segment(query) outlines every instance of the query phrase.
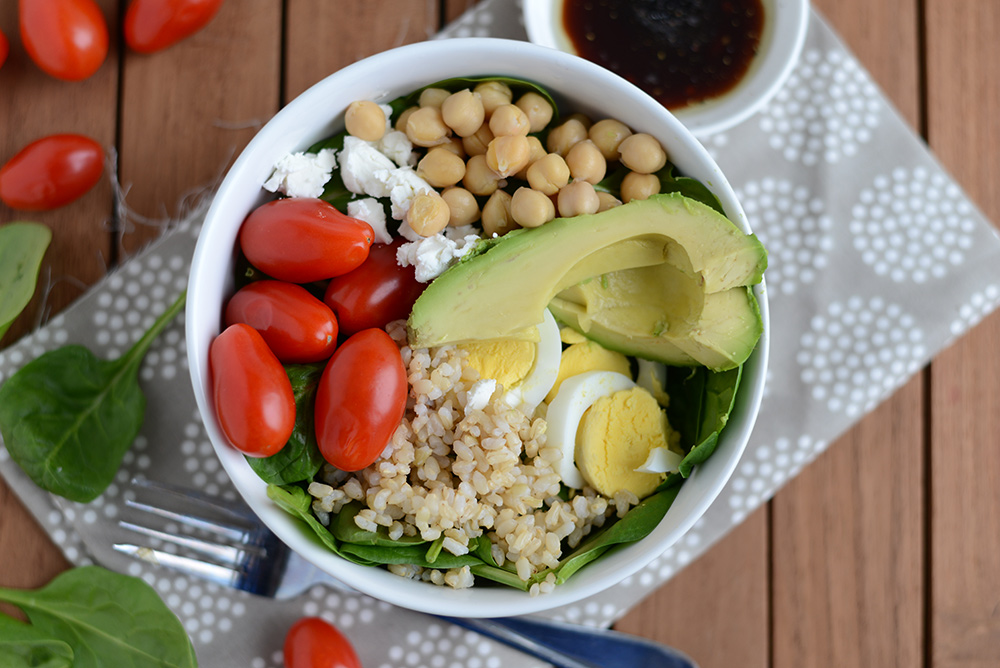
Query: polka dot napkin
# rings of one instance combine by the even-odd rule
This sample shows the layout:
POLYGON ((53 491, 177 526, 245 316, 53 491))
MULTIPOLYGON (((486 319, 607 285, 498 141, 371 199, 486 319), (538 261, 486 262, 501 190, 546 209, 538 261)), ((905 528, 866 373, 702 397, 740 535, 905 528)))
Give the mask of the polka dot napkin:
MULTIPOLYGON (((739 126, 704 141, 734 186, 753 226, 769 250, 772 353, 765 400, 751 444, 732 479, 711 509, 677 545, 612 590, 551 614, 557 618, 597 626, 608 625, 648 593, 683 568, 772 495, 847 428, 901 385, 937 352, 1000 304, 1000 241, 994 231, 891 108, 866 73, 819 16, 814 13, 802 58, 787 84, 767 108, 739 126)), ((0 447, 0 471, 73 564, 98 563, 145 578, 180 617, 194 642, 202 665, 280 666, 283 632, 302 615, 320 615, 339 626, 353 641, 366 667, 486 668, 541 665, 471 633, 362 596, 318 586, 287 602, 262 599, 134 562, 110 550, 111 543, 129 538, 116 526, 134 475, 196 485, 208 492, 235 499, 235 493, 215 458, 197 414, 187 375, 182 316, 153 345, 140 372, 149 403, 145 425, 112 486, 88 506, 67 502, 38 491, 0 447)), ((117 356, 129 347, 184 287, 199 225, 197 216, 173 229, 37 332, 0 353, 0 382, 40 353, 69 342, 83 343, 104 357, 117 356)), ((447 28, 441 36, 493 36, 526 39, 515 0, 488 0, 447 28)))

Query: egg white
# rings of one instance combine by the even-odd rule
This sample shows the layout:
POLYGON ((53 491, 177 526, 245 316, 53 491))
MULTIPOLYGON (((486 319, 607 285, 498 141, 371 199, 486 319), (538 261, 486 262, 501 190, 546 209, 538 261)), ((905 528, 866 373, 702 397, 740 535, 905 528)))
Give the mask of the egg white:
POLYGON ((546 309, 543 315, 543 321, 538 326, 539 340, 536 346, 535 361, 529 374, 520 382, 505 393, 504 400, 508 405, 518 408, 527 415, 531 415, 546 396, 553 386, 557 377, 561 358, 562 348, 558 325, 550 312, 546 309))

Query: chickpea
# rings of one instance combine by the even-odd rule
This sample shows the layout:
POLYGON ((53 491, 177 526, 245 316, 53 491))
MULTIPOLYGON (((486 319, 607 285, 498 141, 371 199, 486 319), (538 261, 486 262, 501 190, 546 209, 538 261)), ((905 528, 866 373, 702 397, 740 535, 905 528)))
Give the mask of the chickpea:
POLYGON ((556 153, 564 157, 575 144, 588 138, 588 131, 582 122, 577 119, 569 119, 550 131, 546 143, 546 147, 550 153, 556 153))
POLYGON ((485 154, 488 148, 489 143, 493 140, 494 136, 487 123, 483 123, 483 125, 473 134, 467 137, 462 138, 462 145, 467 155, 472 156, 485 154))
POLYGON ((487 164, 499 177, 506 178, 518 172, 526 166, 530 157, 530 144, 525 136, 498 136, 490 142, 486 155, 487 164))
POLYGON ((496 190, 483 207, 481 222, 485 237, 501 236, 518 227, 511 215, 511 204, 512 196, 503 190, 496 190))
POLYGON ((522 227, 531 228, 538 227, 555 218, 555 208, 550 197, 539 191, 524 187, 519 187, 512 197, 510 208, 512 219, 522 227))
POLYGON ((454 186, 445 189, 440 195, 449 206, 450 213, 449 226, 460 226, 467 225, 479 220, 481 214, 478 203, 474 195, 463 187, 454 186))
POLYGON ((571 177, 575 180, 585 180, 595 185, 605 178, 607 163, 601 152, 591 140, 587 139, 576 144, 570 149, 565 158, 565 162, 569 168, 571 177))
POLYGON ((500 178, 489 166, 485 155, 473 155, 466 164, 466 172, 462 182, 463 186, 474 195, 481 196, 491 195, 498 189, 500 178))
POLYGON ((489 126, 495 136, 526 136, 530 128, 530 122, 525 112, 513 104, 506 104, 496 108, 490 117, 489 126))
POLYGON ((469 90, 465 89, 450 95, 442 104, 441 109, 444 122, 460 137, 466 137, 475 133, 482 125, 485 119, 485 111, 481 99, 469 90))
POLYGON ((623 123, 614 119, 603 119, 594 124, 589 130, 588 135, 601 152, 605 159, 609 161, 619 159, 619 146, 624 139, 632 134, 631 130, 623 123))
POLYGON ((535 136, 529 135, 527 139, 529 143, 529 151, 530 149, 528 163, 514 176, 521 180, 527 180, 527 169, 535 162, 547 154, 545 149, 540 140, 535 136))
POLYGON ((554 195, 569 182, 570 174, 569 168, 563 158, 555 153, 549 153, 536 161, 527 169, 526 176, 531 187, 547 195, 554 195))
POLYGON ((554 111, 547 99, 535 92, 528 92, 521 96, 516 102, 516 106, 524 112, 529 121, 529 132, 534 133, 539 132, 545 128, 551 121, 553 117, 554 111))
POLYGON ((448 224, 450 217, 450 212, 447 204, 443 198, 436 193, 418 194, 414 197, 406 214, 406 223, 418 234, 424 237, 429 237, 443 230, 448 224))
POLYGON ((665 166, 667 158, 664 150, 657 139, 646 133, 638 133, 625 138, 619 146, 619 153, 622 164, 634 172, 645 174, 651 174, 661 169, 665 166))
POLYGON ((413 144, 422 147, 431 147, 447 142, 450 130, 443 122, 440 109, 433 107, 421 107, 411 114, 407 120, 405 133, 413 144))
POLYGON ((418 100, 419 107, 434 107, 440 109, 445 99, 450 96, 450 92, 446 90, 438 88, 427 88, 420 92, 418 100))
POLYGON ((442 188, 456 184, 464 177, 466 168, 465 161, 447 148, 437 147, 430 149, 417 165, 416 173, 435 188, 442 188))
POLYGON ((458 156, 464 160, 467 157, 463 146, 462 138, 455 136, 453 136, 446 142, 438 146, 438 148, 442 148, 451 152, 458 156))
POLYGON ((585 181, 575 181, 558 190, 557 203, 560 217, 571 217, 579 215, 596 213, 600 204, 599 199, 593 185, 585 181))
POLYGON ((599 191, 597 192, 599 203, 598 212, 601 212, 622 205, 622 202, 611 194, 604 191, 599 191))
POLYGON ((401 112, 395 123, 395 129, 398 131, 406 132, 407 123, 411 115, 420 108, 415 106, 414 107, 410 107, 401 112))
POLYGON ((383 137, 386 127, 386 120, 384 111, 374 102, 367 100, 361 100, 350 103, 345 114, 345 123, 347 132, 351 135, 366 141, 377 141, 383 137))
POLYGON ((589 117, 582 113, 576 112, 568 116, 563 120, 576 120, 580 121, 583 126, 589 131, 589 129, 593 123, 589 117))
POLYGON ((509 87, 501 81, 486 81, 475 86, 474 92, 479 94, 483 104, 485 113, 487 117, 491 116, 495 109, 500 106, 506 104, 510 104, 512 100, 512 93, 509 87))
POLYGON ((621 193, 622 201, 626 203, 633 200, 644 200, 660 192, 661 185, 658 177, 654 174, 642 174, 635 172, 629 172, 624 178, 621 185, 621 193))

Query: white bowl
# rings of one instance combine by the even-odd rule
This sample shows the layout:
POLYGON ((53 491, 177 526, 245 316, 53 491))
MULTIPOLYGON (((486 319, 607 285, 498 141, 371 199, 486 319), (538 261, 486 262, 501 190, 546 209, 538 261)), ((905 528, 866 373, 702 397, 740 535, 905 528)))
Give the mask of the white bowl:
MULTIPOLYGON (((675 115, 692 133, 702 137, 725 130, 747 119, 769 101, 786 80, 799 56, 807 31, 809 15, 809 0, 762 0, 765 15, 760 47, 746 74, 735 87, 721 96, 673 111, 675 115)), ((529 39, 537 44, 577 55, 562 23, 563 0, 523 0, 523 17, 529 39)))
POLYGON ((730 219, 747 232, 748 222, 729 183, 705 150, 680 123, 650 97, 622 79, 585 60, 523 42, 491 39, 455 39, 419 43, 383 52, 342 69, 304 92, 270 120, 247 146, 222 182, 199 235, 190 273, 186 319, 188 359, 195 396, 207 432, 221 462, 244 499, 278 537, 313 564, 360 591, 399 606, 427 612, 472 617, 494 617, 531 613, 576 601, 599 592, 637 571, 678 540, 708 508, 732 473, 748 440, 761 399, 768 348, 768 308, 763 285, 755 287, 765 325, 762 339, 746 366, 735 410, 719 442, 718 451, 685 482, 670 511, 649 537, 592 563, 552 593, 534 597, 518 590, 490 587, 457 590, 404 579, 381 569, 354 565, 328 551, 266 497, 265 484, 253 473, 241 454, 229 446, 216 421, 208 374, 208 348, 220 331, 224 301, 232 294, 236 240, 240 225, 251 210, 273 196, 260 188, 277 160, 290 151, 301 150, 343 128, 343 112, 350 102, 361 99, 386 101, 430 83, 459 75, 507 75, 534 80, 580 111, 599 114, 606 100, 615 100, 613 115, 632 127, 656 135, 681 171, 704 182, 720 199, 730 219))

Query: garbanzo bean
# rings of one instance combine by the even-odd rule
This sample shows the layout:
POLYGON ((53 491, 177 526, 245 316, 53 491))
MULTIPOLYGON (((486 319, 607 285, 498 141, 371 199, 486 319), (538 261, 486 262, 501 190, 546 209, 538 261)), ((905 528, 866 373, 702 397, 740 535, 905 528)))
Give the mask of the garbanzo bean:
POLYGON ((550 197, 539 191, 524 187, 519 187, 512 196, 510 210, 512 219, 522 227, 535 228, 555 218, 555 208, 550 197))
POLYGON ((442 188, 454 185, 464 178, 466 168, 465 161, 450 150, 443 147, 432 147, 417 165, 417 174, 423 178, 427 183, 436 188, 442 188))
POLYGON ((622 205, 622 202, 613 195, 605 191, 597 191, 597 194, 599 202, 598 212, 600 212, 622 205))
POLYGON ((563 157, 556 153, 550 153, 537 160, 529 166, 526 173, 527 179, 531 187, 547 195, 553 195, 569 183, 570 171, 563 157))
POLYGON ((406 214, 406 223, 418 234, 424 237, 429 237, 443 230, 448 224, 450 217, 450 213, 447 203, 438 193, 425 193, 414 197, 406 214))
POLYGON ((488 123, 484 122, 476 132, 469 136, 462 138, 462 144, 465 151, 468 156, 481 155, 486 153, 489 143, 493 140, 494 136, 489 127, 488 123))
POLYGON ((617 160, 619 156, 618 150, 621 143, 624 139, 632 134, 631 130, 623 123, 614 119, 602 119, 591 126, 588 132, 589 137, 601 152, 606 160, 617 160))
POLYGON ((474 93, 478 93, 483 104, 486 116, 489 117, 498 106, 511 103, 512 99, 512 93, 509 86, 499 81, 488 81, 477 84, 474 88, 474 93))
POLYGON ((599 199, 593 185, 585 181, 574 181, 560 189, 557 198, 558 211, 561 217, 571 217, 579 215, 596 213, 600 204, 599 199))
POLYGON ((476 132, 484 122, 485 112, 481 99, 467 88, 450 95, 441 105, 443 120, 459 137, 466 137, 476 132))
POLYGON ((506 178, 518 172, 526 166, 530 157, 530 144, 526 136, 513 135, 509 136, 497 136, 490 142, 486 155, 487 166, 502 178, 506 178))
POLYGON ((447 142, 450 130, 443 121, 440 109, 436 107, 421 107, 412 113, 407 120, 405 133, 413 144, 422 147, 431 147, 447 142))
POLYGON ((514 104, 500 105, 495 109, 489 120, 489 126, 495 137, 516 135, 526 136, 530 128, 530 122, 524 111, 514 104))
POLYGON ((441 196, 449 206, 450 215, 449 226, 460 226, 467 225, 479 220, 481 214, 478 203, 473 194, 464 188, 455 186, 443 189, 441 196))
POLYGON ((487 238, 495 235, 501 236, 518 227, 511 215, 511 204, 512 196, 503 190, 496 190, 483 207, 481 219, 484 234, 487 238))
POLYGON ((445 99, 450 96, 450 92, 444 89, 436 88, 425 88, 420 94, 418 101, 419 107, 433 107, 440 108, 445 99))
POLYGON ((377 141, 382 138, 385 132, 386 124, 385 112, 374 102, 367 100, 359 100, 351 103, 345 113, 345 124, 347 132, 353 136, 366 141, 377 141))
POLYGON ((406 132, 407 123, 410 116, 420 108, 415 106, 406 109, 400 114, 395 123, 395 129, 398 131, 406 132))
POLYGON ((552 120, 554 112, 552 106, 544 96, 534 92, 527 92, 520 97, 515 104, 524 112, 529 121, 530 127, 529 132, 534 133, 539 132, 545 128, 552 120))
POLYGON ((522 180, 527 180, 527 170, 533 163, 547 154, 546 150, 539 139, 535 136, 529 135, 527 139, 529 143, 530 152, 528 162, 520 171, 515 174, 515 178, 522 180))
POLYGON ((474 195, 481 196, 491 195, 498 189, 500 177, 488 166, 486 156, 481 154, 472 156, 466 163, 466 172, 461 184, 474 195))
POLYGON ((642 174, 635 172, 629 172, 624 178, 620 187, 622 201, 626 203, 633 200, 642 200, 647 199, 653 195, 659 193, 661 185, 658 177, 654 174, 642 174))
POLYGON ((565 162, 569 168, 571 177, 575 180, 585 180, 595 185, 605 178, 607 167, 606 160, 597 147, 591 140, 587 139, 576 144, 570 149, 565 158, 565 162))
POLYGON ((588 134, 587 129, 579 119, 569 119, 550 131, 546 141, 547 150, 551 153, 556 153, 564 157, 575 144, 588 138, 588 134))
POLYGON ((666 163, 666 154, 658 140, 647 133, 638 133, 625 138, 619 146, 619 153, 622 164, 634 172, 645 174, 651 174, 663 168, 666 163))
POLYGON ((583 126, 589 131, 589 129, 593 123, 591 119, 584 114, 580 112, 576 112, 569 115, 563 120, 576 120, 580 121, 583 126))
POLYGON ((464 160, 467 157, 463 145, 461 137, 453 136, 446 142, 438 146, 438 148, 442 148, 450 151, 464 160))

